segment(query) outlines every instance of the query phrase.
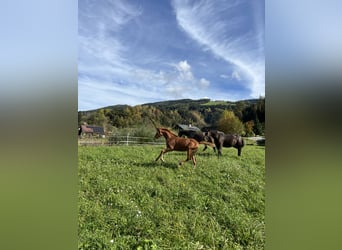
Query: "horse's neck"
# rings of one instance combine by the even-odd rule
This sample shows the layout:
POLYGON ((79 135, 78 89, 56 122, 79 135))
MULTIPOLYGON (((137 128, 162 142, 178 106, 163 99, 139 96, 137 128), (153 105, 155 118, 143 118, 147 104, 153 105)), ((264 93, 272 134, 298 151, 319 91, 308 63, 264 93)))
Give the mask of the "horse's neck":
POLYGON ((165 129, 163 129, 162 133, 165 138, 168 139, 174 137, 178 136, 174 134, 170 131, 165 129))

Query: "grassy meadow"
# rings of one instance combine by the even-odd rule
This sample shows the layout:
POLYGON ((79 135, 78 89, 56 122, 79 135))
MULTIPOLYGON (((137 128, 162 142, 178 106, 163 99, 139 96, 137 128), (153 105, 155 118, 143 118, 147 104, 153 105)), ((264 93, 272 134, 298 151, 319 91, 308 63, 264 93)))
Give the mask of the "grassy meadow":
POLYGON ((264 222, 265 204, 265 147, 252 145, 247 145, 243 148, 241 157, 237 157, 237 150, 233 148, 223 148, 223 158, 218 159, 211 148, 203 152, 203 144, 196 155, 198 168, 194 169, 191 160, 178 168, 178 161, 186 158, 186 152, 171 152, 164 155, 165 163, 154 161, 164 147, 160 145, 156 146, 103 146, 93 147, 79 146, 79 214, 78 249, 241 249, 263 249, 265 244, 265 226, 264 222))

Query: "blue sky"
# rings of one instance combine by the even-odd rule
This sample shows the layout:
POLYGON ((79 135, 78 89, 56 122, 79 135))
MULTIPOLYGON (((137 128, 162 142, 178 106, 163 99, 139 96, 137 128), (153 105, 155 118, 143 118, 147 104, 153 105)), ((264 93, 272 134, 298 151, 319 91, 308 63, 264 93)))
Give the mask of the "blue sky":
POLYGON ((86 0, 79 1, 78 22, 78 37, 79 41, 78 58, 78 110, 88 110, 118 104, 138 105, 144 103, 185 98, 197 99, 206 97, 215 100, 228 100, 232 101, 259 97, 265 95, 264 12, 264 1, 251 0, 196 0, 192 1, 182 0, 167 1, 135 0, 86 0))

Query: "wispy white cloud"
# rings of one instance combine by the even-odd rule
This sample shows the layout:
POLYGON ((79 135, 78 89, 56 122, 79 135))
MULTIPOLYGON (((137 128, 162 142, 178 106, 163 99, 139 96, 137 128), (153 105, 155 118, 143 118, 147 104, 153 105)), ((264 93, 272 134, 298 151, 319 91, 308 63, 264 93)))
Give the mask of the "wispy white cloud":
POLYGON ((249 32, 241 33, 240 27, 247 23, 240 11, 235 10, 244 2, 236 1, 228 3, 220 1, 173 1, 174 13, 168 4, 159 3, 169 15, 166 20, 164 15, 158 15, 151 19, 152 8, 141 3, 142 7, 135 2, 115 0, 104 0, 100 3, 95 1, 80 1, 79 6, 79 61, 78 65, 79 79, 79 110, 99 108, 117 103, 135 105, 140 103, 180 98, 201 98, 205 95, 215 99, 224 99, 237 100, 245 97, 241 93, 236 83, 247 83, 252 92, 257 97, 264 92, 263 73, 264 68, 262 32, 249 32), (165 24, 172 33, 172 42, 166 42, 165 33, 155 33, 164 31, 165 24), (220 69, 215 76, 215 68, 211 68, 213 62, 222 65, 231 65, 226 70, 220 65, 220 69), (220 88, 226 82, 233 82, 233 89, 220 88), (163 28, 158 26, 149 27, 157 20, 161 20, 163 28), (196 43, 189 39, 183 41, 189 35, 196 43), (216 79, 223 80, 217 84, 216 79), (147 37, 144 31, 148 33, 147 37))
POLYGON ((191 66, 187 63, 186 59, 185 61, 180 61, 177 66, 177 69, 180 71, 186 72, 190 72, 191 70, 191 66))
POLYGON ((264 20, 260 8, 254 7, 252 13, 248 13, 247 8, 244 16, 239 9, 246 7, 246 1, 232 1, 228 3, 225 1, 194 1, 174 0, 173 5, 179 26, 193 39, 197 41, 205 50, 209 50, 217 56, 234 65, 232 75, 235 79, 244 80, 251 92, 251 97, 258 97, 264 94, 265 79, 264 72, 265 67, 264 62, 263 35, 264 37, 263 24, 264 20), (253 14, 253 20, 249 19, 249 14, 253 14), (242 31, 241 27, 250 27, 246 28, 242 31))
POLYGON ((79 17, 79 74, 98 75, 111 77, 112 74, 125 75, 130 66, 126 61, 124 54, 128 52, 125 46, 115 34, 120 31, 125 24, 134 18, 138 17, 141 12, 142 11, 127 4, 123 1, 104 1, 102 5, 95 3, 91 5, 80 4, 79 9, 80 12, 79 17))
POLYGON ((241 77, 239 73, 237 72, 239 71, 233 70, 234 71, 230 74, 232 75, 220 74, 220 78, 227 79, 234 79, 238 81, 241 81, 241 77))
MULTIPOLYGON (((193 89, 199 89, 199 96, 203 95, 200 91, 208 87, 211 82, 204 78, 199 79, 194 76, 190 65, 185 59, 178 62, 163 62, 159 69, 156 67, 152 69, 140 66, 133 61, 129 60, 130 48, 123 43, 119 34, 129 22, 139 18, 139 16, 142 12, 141 8, 136 8, 123 1, 106 1, 105 5, 81 7, 80 15, 84 20, 80 22, 79 29, 79 106, 83 109, 97 108, 115 103, 136 104, 137 102, 166 99, 181 98, 192 96, 195 99, 197 94, 193 94, 193 89)), ((141 60, 147 60, 145 57, 141 60)))
POLYGON ((237 71, 233 71, 231 76, 232 78, 237 80, 240 81, 241 79, 241 78, 238 72, 237 71))
POLYGON ((185 60, 179 62, 174 66, 177 70, 169 72, 169 79, 173 80, 167 83, 167 89, 166 87, 167 92, 171 94, 175 98, 182 98, 186 96, 192 95, 194 96, 201 92, 210 85, 210 81, 203 78, 199 79, 194 77, 191 69, 191 65, 185 60), (197 93, 193 93, 195 89, 197 93))
POLYGON ((180 61, 176 66, 177 69, 179 74, 178 79, 178 80, 183 81, 193 81, 194 79, 193 75, 191 71, 191 66, 187 63, 186 59, 185 61, 180 61))
POLYGON ((107 81, 101 80, 97 80, 93 78, 89 78, 85 77, 79 79, 79 95, 83 97, 79 99, 79 104, 83 110, 98 108, 111 105, 115 103, 120 104, 136 105, 136 100, 138 99, 144 102, 149 102, 153 101, 160 100, 160 96, 159 96, 152 91, 150 86, 146 86, 144 89, 142 86, 126 85, 119 82, 107 81))
POLYGON ((199 81, 199 85, 201 88, 205 88, 209 87, 210 83, 211 82, 203 78, 202 77, 199 81))
POLYGON ((127 65, 124 71, 120 71, 120 69, 108 67, 90 68, 84 68, 83 70, 89 72, 94 72, 95 78, 89 74, 85 76, 79 76, 79 96, 83 97, 79 99, 79 105, 85 109, 91 109, 95 107, 102 107, 110 104, 117 103, 133 105, 137 104, 137 99, 141 103, 168 99, 189 98, 200 98, 207 93, 206 90, 211 82, 203 78, 199 79, 193 76, 190 65, 185 61, 181 61, 177 64, 173 64, 166 70, 155 71, 127 65), (116 76, 114 80, 110 77, 119 75, 126 80, 120 81, 116 76), (98 79, 98 75, 102 75, 102 79, 98 79))

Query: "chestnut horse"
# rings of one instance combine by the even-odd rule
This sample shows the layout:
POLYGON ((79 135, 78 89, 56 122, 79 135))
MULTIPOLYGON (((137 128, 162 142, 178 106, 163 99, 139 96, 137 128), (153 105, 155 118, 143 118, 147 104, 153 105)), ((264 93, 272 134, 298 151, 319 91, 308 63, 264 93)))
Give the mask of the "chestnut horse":
POLYGON ((185 138, 179 137, 168 129, 166 128, 159 128, 155 127, 157 131, 154 137, 156 139, 162 136, 166 139, 166 148, 162 150, 160 154, 156 159, 156 161, 160 159, 164 162, 163 155, 168 152, 173 151, 187 151, 187 159, 182 161, 180 161, 179 165, 181 165, 185 162, 191 160, 192 160, 193 164, 194 164, 194 168, 196 168, 196 161, 195 154, 199 146, 199 144, 203 144, 213 146, 213 144, 209 142, 203 141, 199 142, 194 139, 190 138, 185 138))

